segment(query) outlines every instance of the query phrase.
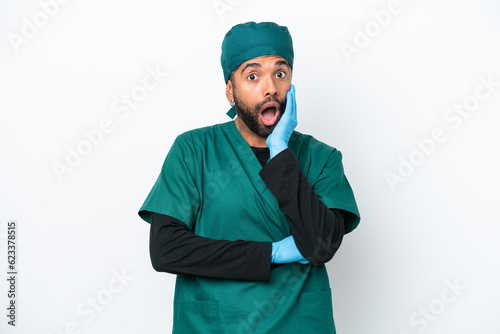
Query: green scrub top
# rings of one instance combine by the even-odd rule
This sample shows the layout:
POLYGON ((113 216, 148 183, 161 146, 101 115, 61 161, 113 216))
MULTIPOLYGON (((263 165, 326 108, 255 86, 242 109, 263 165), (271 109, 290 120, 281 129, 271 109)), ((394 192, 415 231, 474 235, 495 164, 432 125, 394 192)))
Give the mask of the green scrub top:
MULTIPOLYGON (((245 240, 269 242, 279 241, 291 234, 285 215, 279 209, 278 202, 259 175, 262 167, 251 148, 241 135, 233 121, 186 132, 177 137, 166 158, 159 176, 139 212, 140 217, 150 223, 151 211, 174 217, 185 223, 196 235, 221 240, 245 240)), ((220 333, 226 334, 245 333, 288 333, 327 334, 335 333, 330 285, 325 265, 291 263, 272 268, 269 281, 244 281, 177 275, 174 299, 173 334, 220 333)), ((294 131, 289 142, 289 147, 299 161, 300 169, 321 201, 328 207, 342 209, 351 213, 346 216, 346 233, 352 231, 359 223, 360 217, 352 190, 344 174, 340 152, 308 135, 294 131)))

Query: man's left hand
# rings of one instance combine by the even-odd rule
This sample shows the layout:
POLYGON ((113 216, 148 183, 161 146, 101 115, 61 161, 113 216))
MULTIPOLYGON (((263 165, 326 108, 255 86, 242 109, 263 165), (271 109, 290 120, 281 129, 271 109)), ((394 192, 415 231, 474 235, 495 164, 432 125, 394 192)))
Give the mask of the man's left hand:
POLYGON ((295 95, 295 89, 294 85, 290 85, 290 89, 287 93, 287 98, 286 107, 284 112, 280 120, 276 126, 273 131, 268 137, 266 141, 266 144, 270 150, 270 157, 271 159, 279 153, 287 148, 289 140, 294 130, 298 123, 297 118, 295 95))

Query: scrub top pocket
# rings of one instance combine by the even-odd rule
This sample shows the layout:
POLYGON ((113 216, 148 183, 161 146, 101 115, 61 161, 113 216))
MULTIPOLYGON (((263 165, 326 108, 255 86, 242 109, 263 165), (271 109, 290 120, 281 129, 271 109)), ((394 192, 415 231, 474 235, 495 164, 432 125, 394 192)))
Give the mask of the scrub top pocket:
POLYGON ((203 301, 192 301, 174 300, 174 324, 172 334, 184 334, 188 333, 193 334, 218 334, 218 309, 217 301, 213 300, 203 301))
POLYGON ((299 308, 300 316, 299 321, 300 329, 300 333, 308 334, 312 333, 319 334, 336 334, 333 317, 332 297, 331 296, 331 289, 322 291, 316 292, 303 292, 299 298, 299 308))

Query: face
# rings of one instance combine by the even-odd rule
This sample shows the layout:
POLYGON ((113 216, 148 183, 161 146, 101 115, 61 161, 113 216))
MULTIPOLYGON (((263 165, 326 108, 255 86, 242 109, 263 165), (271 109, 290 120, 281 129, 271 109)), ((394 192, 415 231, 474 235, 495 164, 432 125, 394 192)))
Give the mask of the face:
POLYGON ((271 133, 281 117, 285 109, 286 103, 286 94, 290 88, 291 82, 291 70, 285 59, 277 56, 266 56, 252 59, 239 66, 233 73, 232 78, 228 83, 226 89, 226 95, 230 101, 234 100, 238 118, 254 133, 260 137, 266 138, 271 133))

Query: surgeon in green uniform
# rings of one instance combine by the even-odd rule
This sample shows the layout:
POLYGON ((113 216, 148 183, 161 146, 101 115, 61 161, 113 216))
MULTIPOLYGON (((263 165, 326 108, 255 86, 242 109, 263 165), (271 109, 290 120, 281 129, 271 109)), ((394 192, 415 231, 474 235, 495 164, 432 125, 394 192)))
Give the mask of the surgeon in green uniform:
POLYGON ((294 50, 288 28, 269 22, 248 22, 234 26, 225 36, 222 45, 221 61, 226 85, 226 96, 232 107, 227 114, 235 120, 186 132, 178 136, 169 151, 157 180, 139 211, 140 217, 151 224, 150 251, 153 267, 158 271, 176 274, 174 305, 173 333, 191 334, 198 333, 288 333, 327 334, 335 333, 331 289, 325 263, 330 261, 345 235, 357 227, 360 217, 352 190, 344 173, 341 152, 309 135, 297 132, 297 107, 292 76, 294 50))

